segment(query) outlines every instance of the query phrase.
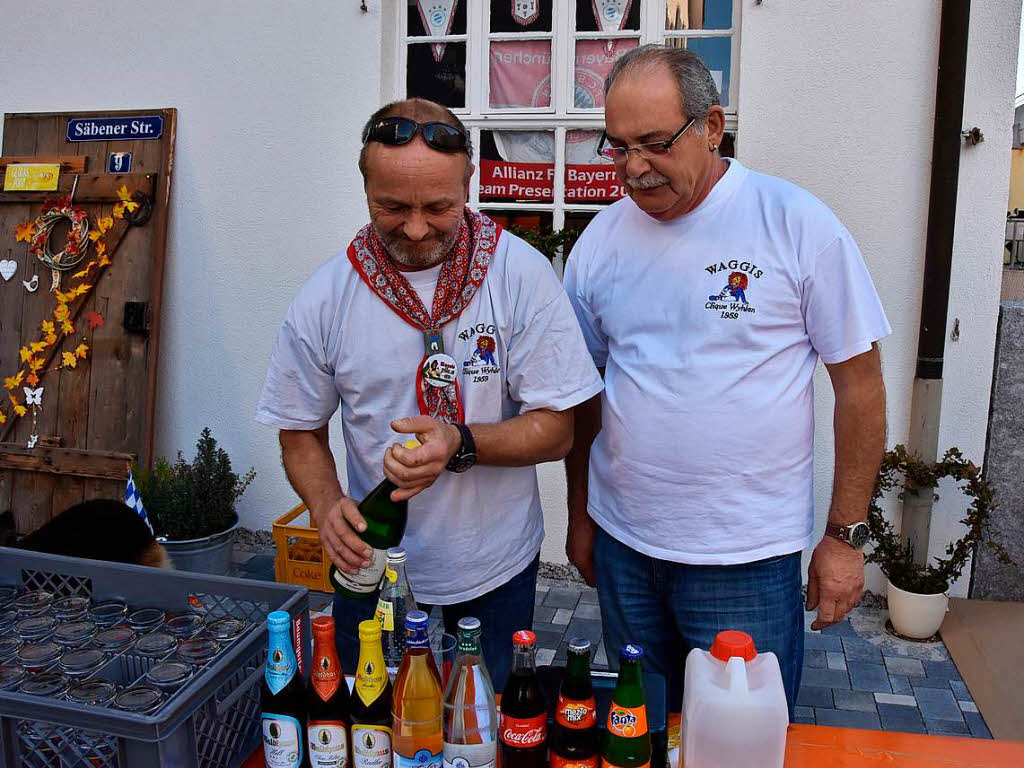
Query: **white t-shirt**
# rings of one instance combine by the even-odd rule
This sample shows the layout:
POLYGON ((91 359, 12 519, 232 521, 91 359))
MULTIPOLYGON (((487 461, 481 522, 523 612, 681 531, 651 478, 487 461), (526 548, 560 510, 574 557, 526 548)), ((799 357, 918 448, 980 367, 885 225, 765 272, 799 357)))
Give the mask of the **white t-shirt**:
MULTIPOLYGON (((401 438, 389 428, 393 419, 418 415, 414 385, 415 372, 424 352, 423 333, 405 322, 365 285, 343 251, 318 269, 297 293, 281 329, 257 408, 256 420, 280 429, 311 430, 325 425, 341 403, 350 495, 359 500, 383 478, 382 461, 386 448, 401 438)), ((536 409, 566 410, 594 395, 603 388, 570 305, 548 261, 519 237, 503 232, 485 280, 461 315, 442 329, 444 348, 459 363, 459 385, 467 423, 496 423, 536 409), (480 353, 477 340, 485 336, 494 340, 493 354, 480 353)), ((443 472, 434 485, 410 500, 408 524, 403 542, 408 552, 408 575, 417 598, 427 603, 450 604, 475 598, 497 587, 522 571, 538 553, 544 533, 535 467, 477 466, 462 474, 443 472)), ((424 286, 422 273, 407 273, 431 307, 433 286, 424 286)))
POLYGON ((737 564, 798 551, 813 543, 813 373, 818 359, 835 364, 867 351, 891 331, 861 254, 849 233, 826 206, 805 190, 734 162, 696 210, 664 223, 648 217, 627 197, 601 212, 586 229, 568 258, 564 283, 597 366, 606 366, 601 431, 592 448, 589 475, 589 513, 609 534, 650 557, 694 564, 737 564))

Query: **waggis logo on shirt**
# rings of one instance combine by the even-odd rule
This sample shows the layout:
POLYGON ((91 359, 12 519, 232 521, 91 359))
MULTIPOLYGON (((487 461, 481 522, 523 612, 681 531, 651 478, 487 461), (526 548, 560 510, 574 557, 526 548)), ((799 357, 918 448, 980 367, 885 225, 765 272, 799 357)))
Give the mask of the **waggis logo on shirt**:
POLYGON ((470 382, 483 383, 489 381, 491 376, 500 373, 500 367, 497 355, 497 345, 495 337, 495 325, 479 323, 468 329, 460 332, 459 339, 465 341, 472 341, 475 335, 475 339, 468 351, 468 359, 464 360, 462 373, 465 380, 470 382))
POLYGON ((758 279, 763 275, 763 271, 757 265, 750 262, 733 259, 727 262, 720 262, 709 265, 704 269, 717 280, 714 286, 717 292, 708 296, 705 309, 711 311, 718 312, 721 319, 736 320, 743 313, 755 313, 756 309, 748 298, 747 293, 751 286, 751 278, 758 279))

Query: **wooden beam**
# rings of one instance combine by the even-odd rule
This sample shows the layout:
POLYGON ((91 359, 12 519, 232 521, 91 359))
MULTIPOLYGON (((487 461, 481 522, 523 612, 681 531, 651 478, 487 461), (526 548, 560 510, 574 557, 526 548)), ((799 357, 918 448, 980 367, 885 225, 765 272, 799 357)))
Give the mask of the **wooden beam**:
MULTIPOLYGON (((124 184, 130 190, 143 192, 152 199, 157 174, 103 174, 101 175, 79 175, 73 203, 106 203, 119 201, 117 190, 124 184)), ((50 196, 70 193, 76 176, 72 174, 62 174, 56 192, 22 191, 0 192, 0 204, 18 202, 41 203, 50 196)))
POLYGON ((23 446, 11 443, 0 443, 0 470, 13 470, 65 475, 95 479, 126 480, 128 466, 136 457, 131 454, 113 452, 60 448, 39 447, 30 450, 23 446))
POLYGON ((67 156, 44 155, 40 156, 22 156, 0 157, 0 170, 5 169, 9 164, 60 164, 62 173, 82 174, 86 171, 88 158, 84 156, 67 156))

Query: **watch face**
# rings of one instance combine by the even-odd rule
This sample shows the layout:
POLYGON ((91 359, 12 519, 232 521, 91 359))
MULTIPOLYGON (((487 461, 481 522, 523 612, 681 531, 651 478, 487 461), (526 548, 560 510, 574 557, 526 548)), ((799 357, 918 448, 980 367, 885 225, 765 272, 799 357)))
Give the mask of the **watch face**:
POLYGON ((870 534, 868 525, 862 522, 854 525, 849 531, 850 543, 854 546, 860 548, 867 544, 870 534))
POLYGON ((463 473, 476 464, 477 458, 476 453, 467 453, 465 454, 458 454, 454 456, 450 463, 450 470, 456 473, 463 473))

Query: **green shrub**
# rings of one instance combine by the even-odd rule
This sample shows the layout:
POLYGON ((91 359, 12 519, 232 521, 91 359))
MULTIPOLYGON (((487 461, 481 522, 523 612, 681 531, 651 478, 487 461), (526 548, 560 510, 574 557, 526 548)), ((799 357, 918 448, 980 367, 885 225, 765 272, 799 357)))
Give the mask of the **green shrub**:
POLYGON ((251 468, 241 479, 232 469, 230 459, 225 451, 218 447, 208 428, 204 428, 196 446, 196 454, 191 463, 186 462, 180 451, 174 464, 162 457, 158 459, 152 469, 132 465, 136 485, 156 534, 171 540, 202 538, 229 529, 237 520, 235 504, 255 477, 255 469, 251 468))

